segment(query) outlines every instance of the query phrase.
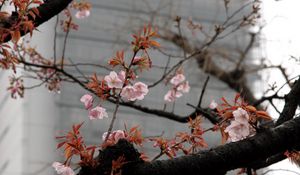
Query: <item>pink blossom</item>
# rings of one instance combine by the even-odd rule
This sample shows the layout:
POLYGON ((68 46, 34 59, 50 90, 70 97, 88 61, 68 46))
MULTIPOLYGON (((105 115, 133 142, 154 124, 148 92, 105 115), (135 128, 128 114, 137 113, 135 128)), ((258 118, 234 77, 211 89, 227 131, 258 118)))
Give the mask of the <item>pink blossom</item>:
POLYGON ((218 105, 215 101, 216 100, 212 100, 210 104, 209 103, 209 108, 212 109, 216 109, 218 105))
POLYGON ((123 81, 119 78, 119 76, 123 76, 121 75, 118 76, 116 72, 115 71, 111 71, 109 75, 105 76, 104 79, 106 81, 109 88, 117 88, 121 89, 123 85, 123 81))
POLYGON ((124 83, 126 76, 126 75, 125 71, 121 70, 118 75, 118 78, 124 83))
POLYGON ((134 84, 133 89, 134 87, 135 95, 136 99, 140 100, 144 99, 144 96, 149 92, 148 87, 147 85, 141 82, 138 82, 134 84))
POLYGON ((182 93, 179 92, 172 89, 171 91, 170 89, 164 97, 164 100, 168 102, 173 102, 177 99, 175 98, 178 98, 182 96, 182 93))
POLYGON ((54 162, 52 165, 52 166, 55 170, 57 173, 57 174, 62 175, 75 175, 74 171, 68 166, 66 166, 63 164, 58 162, 54 162))
POLYGON ((250 135, 250 125, 247 123, 241 123, 237 121, 233 120, 229 126, 227 128, 226 126, 225 132, 227 132, 229 136, 229 141, 234 142, 241 140, 245 138, 250 135))
POLYGON ((184 93, 188 93, 190 90, 189 82, 187 81, 185 81, 185 82, 181 84, 177 87, 177 91, 180 91, 184 93))
POLYGON ((170 83, 176 86, 183 82, 185 80, 185 76, 182 74, 176 74, 170 81, 170 83))
POLYGON ((89 111, 89 116, 90 120, 97 119, 103 119, 104 117, 108 118, 108 113, 107 115, 106 109, 99 106, 98 106, 94 108, 89 111))
MULTIPOLYGON (((117 131, 114 131, 109 135, 108 140, 113 141, 115 143, 116 143, 120 140, 118 139, 126 138, 126 135, 124 131, 120 130, 115 130, 117 131)), ((106 138, 108 133, 106 131, 104 134, 103 132, 102 139, 104 142, 106 138)))
POLYGON ((247 111, 243 110, 245 109, 239 108, 237 110, 233 111, 233 115, 235 120, 236 121, 240 123, 248 124, 249 119, 249 115, 248 115, 247 111))
POLYGON ((87 110, 91 108, 93 105, 93 97, 91 95, 87 94, 86 94, 82 96, 80 100, 83 104, 84 102, 85 107, 87 110))
POLYGON ((134 56, 133 63, 134 64, 135 64, 142 60, 144 58, 140 56, 136 56, 135 58, 134 56))
POLYGON ((130 101, 140 100, 144 99, 144 97, 148 92, 149 91, 147 85, 141 82, 138 82, 133 85, 135 86, 128 85, 123 88, 121 94, 122 97, 125 98, 130 101))
POLYGON ((83 19, 89 16, 90 16, 90 10, 89 10, 83 9, 85 10, 80 10, 76 12, 75 17, 78 19, 83 19))
POLYGON ((120 93, 121 97, 125 98, 130 101, 134 101, 136 100, 135 89, 132 87, 134 86, 129 85, 125 86, 122 90, 121 95, 120 93))

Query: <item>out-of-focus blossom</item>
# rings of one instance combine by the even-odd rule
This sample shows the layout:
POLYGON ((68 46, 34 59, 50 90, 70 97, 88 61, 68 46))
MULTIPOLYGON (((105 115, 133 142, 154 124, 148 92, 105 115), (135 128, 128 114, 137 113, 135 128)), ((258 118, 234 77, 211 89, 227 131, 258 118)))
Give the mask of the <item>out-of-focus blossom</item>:
POLYGON ((212 100, 210 104, 209 103, 209 108, 212 109, 216 109, 218 105, 215 101, 216 100, 212 100))
POLYGON ((93 105, 93 98, 90 94, 86 94, 82 96, 80 100, 83 104, 84 103, 86 109, 89 110, 93 105))
POLYGON ((121 80, 119 76, 123 76, 120 74, 118 77, 118 74, 116 72, 112 71, 111 71, 109 75, 105 76, 104 80, 106 81, 109 88, 117 88, 121 89, 123 85, 123 81, 121 80))
MULTIPOLYGON (((108 138, 109 141, 114 143, 115 144, 120 140, 118 139, 126 138, 126 135, 124 131, 120 130, 116 130, 116 131, 111 132, 108 138)), ((108 133, 106 131, 104 134, 103 132, 102 139, 104 142, 106 138, 108 133)))
POLYGON ((106 109, 99 106, 98 106, 94 108, 89 111, 89 116, 90 120, 97 119, 103 119, 104 117, 108 118, 108 113, 107 115, 106 109))
POLYGON ((68 166, 66 166, 63 164, 58 162, 54 162, 52 165, 52 166, 55 170, 57 173, 57 174, 62 175, 75 175, 74 171, 68 166))
POLYGON ((179 92, 172 89, 171 91, 170 89, 164 97, 164 100, 168 102, 173 102, 177 99, 175 98, 178 98, 182 96, 182 93, 179 92))
POLYGON ((187 81, 185 81, 185 82, 181 84, 177 87, 177 91, 180 91, 184 93, 188 93, 190 90, 189 82, 187 81))
POLYGON ((176 86, 183 82, 185 80, 185 76, 184 75, 180 73, 181 74, 176 74, 170 81, 170 83, 176 86))
POLYGON ((90 10, 84 9, 82 10, 80 10, 76 12, 75 17, 78 19, 83 19, 88 17, 89 15, 90 17, 90 10))
POLYGON ((126 76, 125 70, 124 72, 123 70, 119 72, 118 77, 123 83, 124 83, 126 76))

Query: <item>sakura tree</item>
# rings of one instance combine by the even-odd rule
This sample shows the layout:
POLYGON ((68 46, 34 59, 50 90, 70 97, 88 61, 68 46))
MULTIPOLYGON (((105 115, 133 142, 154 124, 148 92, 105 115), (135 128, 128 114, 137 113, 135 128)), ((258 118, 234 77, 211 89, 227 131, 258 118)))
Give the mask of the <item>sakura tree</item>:
MULTIPOLYGON (((72 126, 71 130, 62 135, 57 136, 59 143, 56 147, 63 150, 65 158, 65 162, 56 162, 52 165, 58 174, 67 175, 77 174, 84 175, 92 175, 109 174, 113 175, 174 174, 224 174, 231 170, 241 168, 239 173, 256 174, 256 170, 273 164, 288 157, 293 162, 299 165, 300 157, 299 148, 300 120, 295 112, 300 104, 300 82, 297 77, 289 77, 282 65, 267 65, 252 67, 252 71, 275 68, 280 70, 286 79, 286 83, 282 86, 290 86, 290 92, 282 97, 278 92, 283 88, 270 87, 271 95, 255 98, 253 90, 248 87, 246 81, 247 68, 246 57, 252 47, 256 37, 256 33, 251 33, 251 39, 244 51, 237 51, 240 58, 236 61, 231 61, 224 53, 223 58, 231 62, 233 69, 225 70, 210 58, 214 52, 220 54, 210 46, 237 31, 255 24, 260 16, 259 0, 248 1, 233 13, 229 13, 230 0, 224 0, 224 7, 226 11, 226 20, 215 26, 212 34, 207 34, 202 25, 188 18, 188 27, 193 34, 198 32, 206 36, 200 45, 190 42, 182 31, 183 19, 177 15, 174 21, 176 25, 177 32, 158 26, 153 25, 149 22, 133 34, 129 45, 130 49, 127 54, 121 49, 107 61, 110 73, 106 75, 86 75, 78 76, 68 72, 65 67, 70 65, 65 59, 66 41, 63 46, 63 53, 61 57, 47 58, 32 47, 28 47, 21 37, 27 34, 32 35, 34 30, 40 25, 62 12, 65 18, 61 21, 60 26, 65 31, 65 42, 71 30, 77 30, 79 26, 74 22, 73 18, 84 20, 90 16, 93 5, 85 0, 74 1, 70 0, 50 0, 46 1, 34 0, 0 0, 1 5, 0 22, 1 43, 0 48, 0 65, 3 70, 11 70, 15 73, 21 69, 32 74, 30 78, 37 79, 51 91, 60 92, 61 82, 68 82, 81 87, 87 91, 79 100, 86 111, 86 116, 91 120, 111 120, 109 127, 97 145, 86 145, 80 130, 85 124, 81 123, 72 126), (237 92, 232 101, 222 97, 218 100, 210 99, 211 103, 208 108, 202 108, 201 104, 209 78, 205 82, 197 105, 187 104, 195 110, 185 117, 162 109, 155 109, 135 103, 146 98, 151 88, 159 84, 164 83, 170 87, 162 99, 167 104, 172 104, 179 98, 190 92, 190 83, 187 79, 182 64, 196 58, 199 68, 206 73, 217 78, 237 92), (155 115, 179 122, 186 123, 189 132, 177 132, 171 140, 161 136, 143 137, 143 126, 120 128, 113 130, 116 118, 122 115, 119 111, 119 106, 126 106, 132 109, 155 115), (147 84, 139 79, 139 74, 146 72, 152 68, 153 58, 148 50, 155 49, 166 55, 173 56, 163 51, 158 38, 171 42, 183 50, 183 56, 173 67, 165 66, 164 74, 151 84, 147 84), (220 132, 222 136, 222 145, 210 149, 203 136, 209 132, 220 132), (144 142, 151 142, 158 151, 156 157, 149 157, 141 149, 144 142), (266 111, 264 102, 269 102, 279 113, 279 119, 275 121, 270 114, 266 111), (108 115, 103 100, 115 105, 112 116, 108 115), (279 111, 272 100, 282 100, 285 104, 283 110, 279 111), (209 128, 203 128, 201 118, 206 118, 214 125, 209 128), (251 8, 248 13, 238 17, 240 11, 246 8, 251 8), (5 5, 13 6, 13 10, 9 11, 2 10, 5 5), (162 156, 167 156, 167 160, 161 160, 162 156), (95 103, 96 99, 100 99, 100 103, 95 103)), ((28 87, 23 85, 24 77, 13 74, 10 78, 9 92, 13 98, 23 97, 28 87)), ((73 67, 78 65, 70 63, 73 67)))

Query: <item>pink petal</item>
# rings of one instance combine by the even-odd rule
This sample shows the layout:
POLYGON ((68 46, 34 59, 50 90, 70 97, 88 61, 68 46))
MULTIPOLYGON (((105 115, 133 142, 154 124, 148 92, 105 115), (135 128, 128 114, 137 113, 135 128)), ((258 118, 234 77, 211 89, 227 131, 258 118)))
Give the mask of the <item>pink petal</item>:
POLYGON ((93 103, 93 96, 89 95, 90 94, 86 94, 82 96, 80 100, 83 104, 84 103, 86 109, 90 109, 92 107, 93 103))

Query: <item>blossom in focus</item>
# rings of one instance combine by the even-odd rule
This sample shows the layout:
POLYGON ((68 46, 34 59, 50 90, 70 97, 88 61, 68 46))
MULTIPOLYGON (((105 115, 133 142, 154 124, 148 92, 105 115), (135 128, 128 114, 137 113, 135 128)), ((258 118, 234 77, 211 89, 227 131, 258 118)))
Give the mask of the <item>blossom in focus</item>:
POLYGON ((121 89, 123 85, 123 83, 122 79, 119 78, 122 78, 122 74, 118 75, 115 71, 111 71, 109 75, 105 76, 104 79, 106 81, 109 88, 117 88, 121 89))
POLYGON ((227 132, 229 136, 229 141, 234 142, 241 140, 245 138, 250 135, 250 125, 245 123, 241 123, 237 121, 233 120, 229 126, 227 128, 226 126, 225 132, 227 132))
POLYGON ((182 96, 182 93, 179 92, 172 89, 171 91, 170 89, 164 97, 164 100, 168 102, 173 102, 177 99, 175 98, 178 98, 182 96))
POLYGON ((78 19, 83 19, 89 16, 90 16, 90 10, 84 9, 82 10, 80 10, 76 12, 75 17, 78 19))
POLYGON ((140 100, 144 99, 144 97, 148 92, 148 86, 145 84, 141 82, 138 82, 133 85, 134 86, 129 85, 125 86, 122 90, 121 95, 124 99, 125 98, 130 101, 140 100))
POLYGON ((86 109, 89 110, 93 105, 93 98, 90 94, 86 94, 82 96, 80 100, 83 104, 84 103, 86 109))
POLYGON ((189 82, 187 81, 185 81, 185 82, 181 84, 177 87, 177 91, 180 91, 184 93, 188 93, 190 90, 189 82))
POLYGON ((228 127, 226 127, 225 132, 227 132, 229 136, 229 140, 233 142, 241 140, 245 138, 250 135, 252 129, 249 123, 249 117, 248 112, 241 108, 236 109, 238 110, 233 111, 234 120, 232 121, 228 127))
POLYGON ((62 175, 75 175, 74 171, 68 166, 65 166, 65 165, 58 162, 54 162, 52 165, 52 166, 55 170, 57 173, 57 174, 62 175))
MULTIPOLYGON (((113 142, 115 144, 120 140, 118 139, 126 138, 126 135, 124 131, 120 130, 115 130, 117 131, 114 131, 109 135, 108 140, 113 142)), ((106 138, 108 133, 106 131, 104 134, 103 132, 102 139, 104 142, 106 138)))
POLYGON ((209 103, 209 108, 212 109, 216 109, 218 105, 215 101, 216 100, 212 100, 210 104, 209 103))
POLYGON ((185 76, 184 75, 180 73, 181 74, 176 74, 170 81, 170 83, 176 86, 183 82, 185 80, 185 76))
POLYGON ((107 115, 106 109, 99 106, 98 106, 94 108, 89 111, 89 116, 90 120, 97 119, 103 119, 104 117, 108 118, 108 113, 107 115))

